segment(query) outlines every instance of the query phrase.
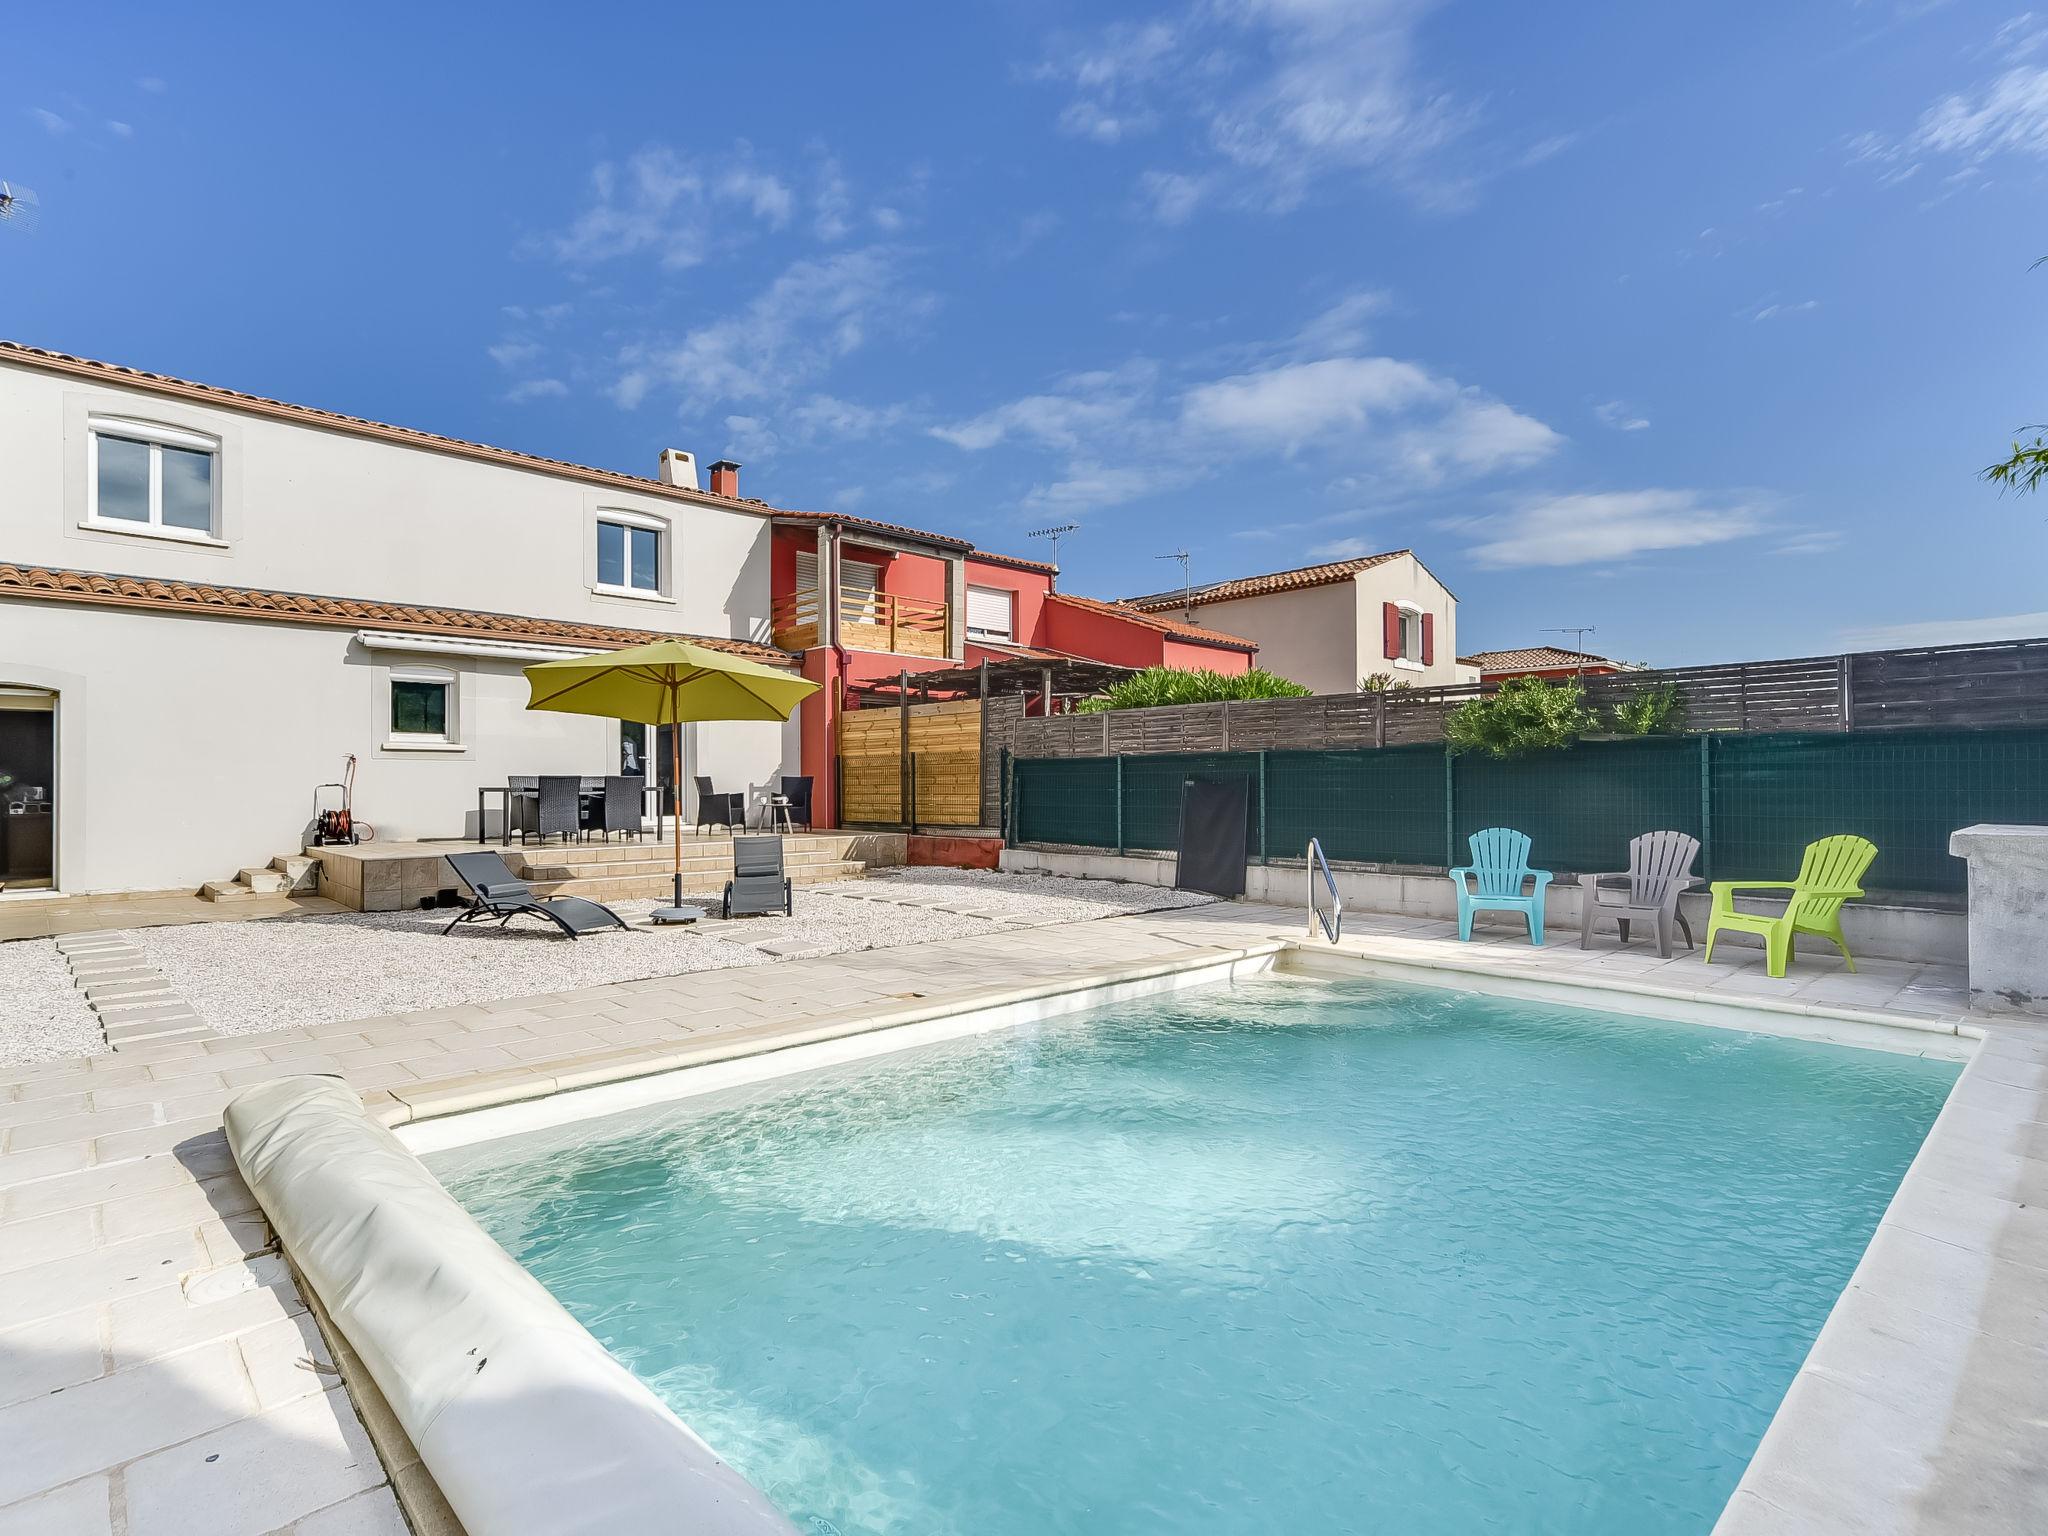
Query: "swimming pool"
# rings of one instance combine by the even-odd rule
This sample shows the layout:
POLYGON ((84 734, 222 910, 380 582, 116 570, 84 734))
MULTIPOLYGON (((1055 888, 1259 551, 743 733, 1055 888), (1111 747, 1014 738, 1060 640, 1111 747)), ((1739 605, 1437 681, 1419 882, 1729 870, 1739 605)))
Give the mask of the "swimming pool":
POLYGON ((482 1224, 697 1431, 809 1530, 836 1532, 1706 1532, 1726 1498, 1956 1076, 1955 1064, 1422 987, 1278 978, 1202 989, 433 1156, 427 1162, 482 1224))

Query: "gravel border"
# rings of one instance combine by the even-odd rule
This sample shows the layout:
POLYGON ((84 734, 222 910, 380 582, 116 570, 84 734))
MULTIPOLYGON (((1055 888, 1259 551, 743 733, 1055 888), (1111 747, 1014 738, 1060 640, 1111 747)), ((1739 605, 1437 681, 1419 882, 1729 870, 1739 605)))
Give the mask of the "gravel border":
POLYGON ((53 940, 41 939, 0 943, 0 1065, 22 1065, 101 1053, 108 1048, 101 1027, 53 940))
MULTIPOLYGON (((927 942, 1010 926, 1040 926, 1204 903, 1212 898, 1117 882, 918 867, 798 890, 795 916, 702 922, 690 928, 611 930, 567 942, 532 919, 511 926, 465 925, 442 937, 450 912, 359 913, 140 929, 128 937, 211 1027, 222 1034, 245 1034, 556 992, 639 979, 927 942)), ((629 923, 644 921, 655 901, 609 902, 629 923)), ((0 1003, 0 1047, 7 1035, 7 1008, 0 1003)))

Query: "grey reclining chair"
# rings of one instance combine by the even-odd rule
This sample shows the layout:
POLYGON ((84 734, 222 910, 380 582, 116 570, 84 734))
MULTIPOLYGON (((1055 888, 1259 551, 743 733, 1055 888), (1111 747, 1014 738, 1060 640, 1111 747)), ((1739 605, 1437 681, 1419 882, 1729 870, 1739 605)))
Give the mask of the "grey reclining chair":
POLYGON ((514 875, 500 854, 491 851, 445 855, 447 862, 472 893, 471 904, 444 928, 444 936, 457 925, 496 918, 502 928, 515 916, 530 914, 551 922, 573 939, 584 933, 615 926, 624 931, 628 926, 614 911, 599 903, 576 897, 539 898, 528 882, 514 875))
POLYGON ((722 916, 781 914, 793 915, 792 883, 785 871, 782 839, 770 836, 752 836, 733 839, 735 877, 725 884, 722 916))
POLYGON ((1701 846, 1690 834, 1667 830, 1640 834, 1629 843, 1630 865, 1625 872, 1580 875, 1582 902, 1580 948, 1588 948, 1596 922, 1614 921, 1622 943, 1627 943, 1632 919, 1655 923, 1659 955, 1669 959, 1673 953, 1672 931, 1674 923, 1683 932, 1688 948, 1695 946, 1692 931, 1676 904, 1681 893, 1699 881, 1692 871, 1701 846), (1603 882, 1613 889, 1603 896, 1603 882))

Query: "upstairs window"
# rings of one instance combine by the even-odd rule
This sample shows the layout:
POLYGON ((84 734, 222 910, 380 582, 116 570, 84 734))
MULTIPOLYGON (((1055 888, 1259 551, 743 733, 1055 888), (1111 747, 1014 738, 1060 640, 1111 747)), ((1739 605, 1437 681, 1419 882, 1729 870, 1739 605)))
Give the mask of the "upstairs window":
POLYGON ((1383 605, 1384 635, 1383 655, 1387 658, 1412 669, 1432 665, 1434 660, 1434 616, 1409 603, 1388 602, 1383 605))
POLYGON ((106 528, 192 539, 218 539, 218 443, 202 435, 143 423, 108 419, 91 423, 88 439, 88 522, 106 528))
POLYGON ((390 745, 421 746, 454 743, 454 674, 438 668, 393 668, 390 683, 390 745))
POLYGON ((1015 594, 1011 590, 970 585, 967 589, 967 635, 970 640, 1004 643, 1015 643, 1015 594))
POLYGON ((597 520, 597 586, 602 590, 658 597, 662 592, 662 541, 665 529, 657 521, 608 512, 597 520))

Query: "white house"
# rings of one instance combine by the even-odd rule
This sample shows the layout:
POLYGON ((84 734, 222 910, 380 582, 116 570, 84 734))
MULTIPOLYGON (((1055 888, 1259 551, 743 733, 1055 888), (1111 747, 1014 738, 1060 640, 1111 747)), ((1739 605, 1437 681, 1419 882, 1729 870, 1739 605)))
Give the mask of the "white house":
MULTIPOLYGON (((718 463, 704 492, 688 455, 663 453, 660 481, 578 466, 0 342, 0 882, 81 892, 190 888, 301 847, 317 784, 339 779, 346 754, 359 758, 355 810, 386 838, 477 836, 479 788, 518 774, 615 772, 649 747, 643 726, 525 710, 524 663, 675 634, 761 661, 793 661, 769 643, 771 508, 737 496, 738 465, 718 463)), ((685 728, 686 774, 708 774, 722 790, 763 785, 797 761, 795 725, 737 723, 685 728)))
POLYGON ((1257 642, 1259 667, 1304 685, 1317 694, 1353 692, 1375 679, 1418 687, 1477 681, 1477 669, 1458 663, 1456 647, 1457 599, 1410 551, 1405 549, 1126 599, 1128 604, 1150 612, 1184 614, 1191 622, 1257 642))

